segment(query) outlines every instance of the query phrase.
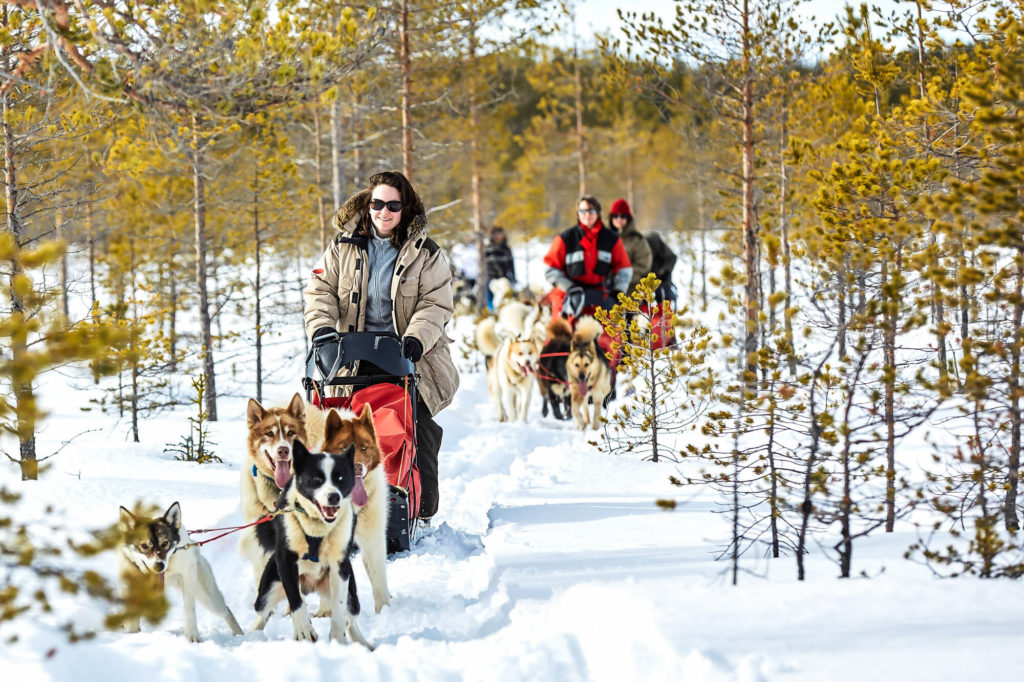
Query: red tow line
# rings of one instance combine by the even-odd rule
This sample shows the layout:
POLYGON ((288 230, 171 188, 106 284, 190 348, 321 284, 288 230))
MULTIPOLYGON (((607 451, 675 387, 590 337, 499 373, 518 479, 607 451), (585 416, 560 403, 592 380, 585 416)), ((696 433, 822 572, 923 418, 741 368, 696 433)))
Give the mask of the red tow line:
POLYGON ((221 531, 227 531, 215 536, 202 541, 193 541, 183 547, 201 546, 246 528, 265 523, 273 519, 274 517, 292 510, 286 509, 284 510, 279 510, 269 513, 253 522, 239 526, 233 526, 218 528, 190 530, 188 534, 203 534, 221 531))

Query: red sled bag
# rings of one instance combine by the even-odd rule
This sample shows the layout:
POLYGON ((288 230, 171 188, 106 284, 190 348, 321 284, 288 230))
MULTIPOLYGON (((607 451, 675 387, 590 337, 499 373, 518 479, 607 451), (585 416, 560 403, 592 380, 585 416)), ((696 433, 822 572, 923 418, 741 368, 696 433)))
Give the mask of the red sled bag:
MULTIPOLYGON (((660 304, 655 304, 654 314, 651 318, 652 346, 655 350, 675 345, 674 329, 668 323, 665 312, 671 309, 671 304, 667 301, 660 304)), ((647 303, 643 303, 640 308, 645 314, 648 310, 647 303)))
POLYGON ((321 409, 346 408, 359 415, 366 404, 371 408, 375 431, 382 454, 382 463, 389 485, 389 517, 387 533, 388 554, 408 550, 410 546, 410 531, 418 514, 421 497, 420 477, 416 458, 415 409, 416 377, 412 363, 400 356, 400 343, 396 336, 360 332, 317 340, 307 357, 307 375, 303 382, 312 405, 321 409), (338 369, 359 360, 368 360, 390 374, 368 376, 336 377, 338 369), (331 385, 351 385, 356 389, 352 395, 343 397, 324 397, 324 387, 331 385))

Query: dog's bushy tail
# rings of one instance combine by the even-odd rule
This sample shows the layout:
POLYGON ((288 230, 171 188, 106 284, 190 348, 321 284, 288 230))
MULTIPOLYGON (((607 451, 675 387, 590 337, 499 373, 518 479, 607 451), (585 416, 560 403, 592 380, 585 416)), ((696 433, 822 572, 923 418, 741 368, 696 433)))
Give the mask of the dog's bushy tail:
POLYGON ((572 330, 567 320, 559 317, 552 320, 547 326, 547 335, 551 340, 560 342, 569 343, 572 339, 572 330))
POLYGON ((486 318, 477 325, 475 336, 478 349, 487 357, 491 357, 495 356, 498 350, 500 342, 495 331, 496 322, 495 318, 486 318))
POLYGON ((573 344, 584 344, 592 342, 598 338, 603 333, 603 328, 597 320, 589 316, 583 316, 577 321, 575 331, 573 335, 573 344))

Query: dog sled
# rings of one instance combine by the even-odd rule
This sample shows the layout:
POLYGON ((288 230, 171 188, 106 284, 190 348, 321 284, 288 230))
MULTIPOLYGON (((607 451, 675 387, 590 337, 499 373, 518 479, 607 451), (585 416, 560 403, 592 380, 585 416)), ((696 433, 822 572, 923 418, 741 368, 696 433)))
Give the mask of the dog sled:
POLYGON ((369 404, 383 459, 382 463, 389 486, 389 515, 387 533, 387 553, 393 553, 408 550, 421 499, 420 475, 416 457, 416 413, 418 376, 411 361, 401 355, 401 340, 394 334, 371 332, 354 332, 342 335, 334 332, 316 338, 307 354, 305 375, 303 382, 308 402, 319 409, 346 408, 358 414, 369 404), (338 376, 339 371, 361 361, 370 362, 385 373, 368 376, 338 376), (332 386, 349 386, 352 390, 348 396, 327 396, 327 388, 332 386))

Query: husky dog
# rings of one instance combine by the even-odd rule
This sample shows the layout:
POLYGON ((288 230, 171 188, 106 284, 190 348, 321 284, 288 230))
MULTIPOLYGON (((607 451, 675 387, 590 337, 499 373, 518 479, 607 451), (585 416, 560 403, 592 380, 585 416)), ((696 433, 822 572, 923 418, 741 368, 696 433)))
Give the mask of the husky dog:
POLYGON ((331 605, 330 639, 346 644, 346 632, 355 641, 373 649, 359 629, 355 618, 360 609, 350 556, 354 548, 355 515, 350 497, 356 482, 353 446, 349 446, 340 454, 309 453, 301 441, 295 441, 293 447, 293 475, 281 492, 278 509, 289 511, 274 518, 272 528, 274 537, 273 554, 263 571, 254 607, 258 615, 253 630, 262 630, 278 602, 287 598, 297 640, 316 641, 317 637, 302 595, 316 589, 326 595, 331 605))
POLYGON ((568 353, 572 339, 572 331, 568 321, 559 317, 551 321, 547 327, 547 339, 541 351, 538 362, 537 381, 542 400, 542 416, 546 417, 550 406, 556 420, 570 420, 570 392, 566 367, 568 353))
POLYGON ((536 306, 512 301, 501 308, 497 320, 490 318, 481 322, 476 331, 476 343, 488 360, 488 379, 489 393, 499 422, 518 419, 526 422, 536 371, 544 336, 543 326, 539 321, 542 309, 536 306))
POLYGON ((320 452, 339 453, 349 446, 353 446, 356 472, 356 485, 351 496, 357 515, 355 530, 355 541, 361 551, 363 563, 373 591, 375 612, 379 613, 384 606, 391 604, 386 578, 386 537, 389 509, 389 488, 380 447, 374 426, 371 407, 366 404, 358 417, 348 410, 333 408, 326 412, 310 408, 306 415, 306 427, 311 445, 320 452))
MULTIPOLYGON (((256 400, 250 399, 247 407, 248 439, 247 456, 242 467, 240 484, 242 517, 246 523, 252 522, 272 512, 276 507, 281 490, 291 477, 293 443, 297 438, 306 441, 305 413, 307 408, 297 392, 286 407, 263 408, 256 400)), ((255 579, 258 583, 269 555, 261 548, 260 535, 269 533, 269 525, 265 523, 241 531, 239 542, 240 551, 253 564, 255 579)))
POLYGON ((609 363, 604 351, 598 344, 598 340, 603 330, 600 323, 590 316, 583 316, 577 322, 566 364, 566 368, 570 389, 572 413, 580 429, 585 431, 588 425, 595 430, 599 428, 603 404, 612 389, 609 363), (593 406, 591 413, 587 414, 587 403, 593 406))
MULTIPOLYGON (((121 547, 121 575, 127 577, 131 572, 159 574, 182 591, 184 612, 184 636, 191 642, 199 642, 195 603, 197 598, 206 608, 223 619, 235 635, 244 635, 217 585, 209 563, 202 556, 197 545, 191 545, 187 531, 182 529, 179 502, 174 502, 163 516, 156 519, 137 517, 124 507, 120 507, 120 528, 123 539, 121 547)), ((139 618, 134 618, 125 623, 124 629, 129 632, 138 632, 140 628, 139 618)))
POLYGON ((504 305, 506 300, 511 300, 514 296, 512 284, 508 278, 502 277, 490 279, 487 284, 488 288, 492 295, 492 303, 495 309, 499 309, 504 305))

